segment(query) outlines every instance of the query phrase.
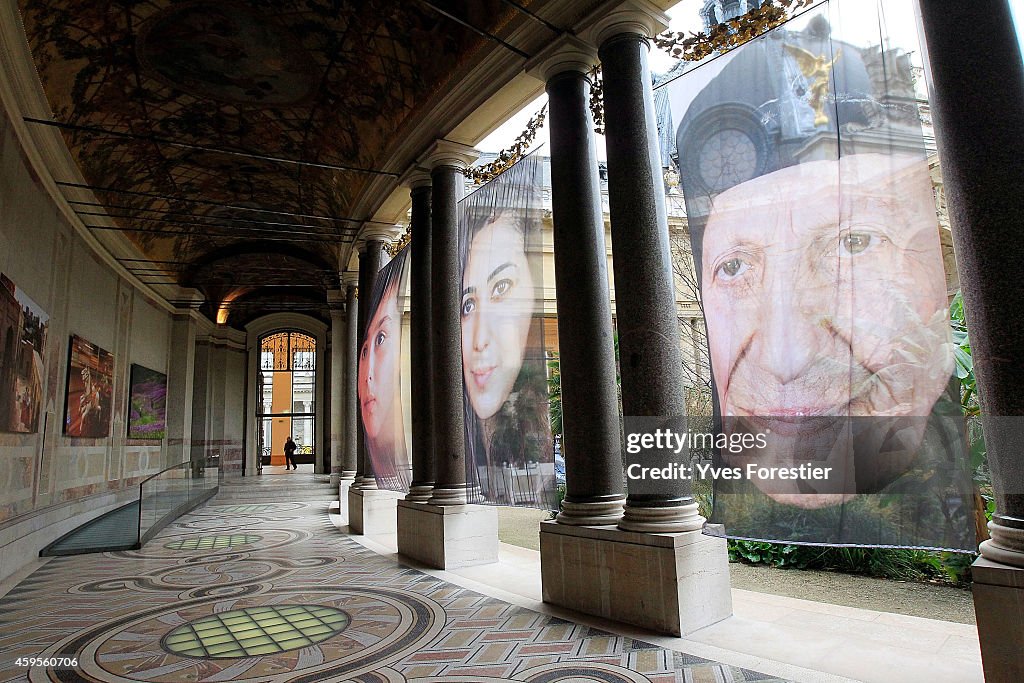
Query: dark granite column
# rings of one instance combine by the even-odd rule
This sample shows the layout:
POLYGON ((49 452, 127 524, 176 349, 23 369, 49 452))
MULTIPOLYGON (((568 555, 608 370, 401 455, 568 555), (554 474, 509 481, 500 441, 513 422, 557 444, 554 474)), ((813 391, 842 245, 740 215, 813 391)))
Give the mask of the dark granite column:
POLYGON ((549 99, 554 258, 556 280, 563 429, 562 449, 566 463, 566 495, 557 522, 578 525, 616 524, 622 518, 623 478, 614 350, 607 268, 607 257, 593 124, 588 104, 591 86, 586 74, 596 56, 590 48, 571 38, 564 48, 538 67, 538 75, 544 78, 549 99))
MULTIPOLYGON (((632 31, 633 24, 618 24, 602 32, 599 51, 604 77, 605 128, 616 297, 623 413, 624 417, 654 417, 675 418, 685 415, 684 376, 659 148, 649 68, 647 36, 632 31), (616 31, 625 25, 627 32, 616 31)), ((649 532, 680 532, 700 529, 705 520, 699 515, 689 482, 681 479, 645 483, 645 491, 628 493, 621 529, 649 532)))
POLYGON ((1024 197, 1020 190, 1024 152, 1024 68, 1008 2, 995 0, 982 7, 945 0, 920 2, 931 76, 931 101, 958 268, 968 322, 996 508, 990 528, 992 539, 981 544, 981 555, 996 562, 1024 567, 1024 333, 1024 304, 1019 291, 1024 278, 1024 234, 1021 221, 1024 214, 1024 197), (964 43, 964 25, 981 41, 978 45, 964 43))
POLYGON ((359 304, 357 292, 358 273, 346 273, 343 277, 343 284, 346 290, 346 329, 344 343, 344 378, 343 382, 344 402, 344 445, 341 480, 355 480, 358 464, 358 444, 361 440, 359 436, 357 383, 358 337, 358 326, 359 304))
POLYGON ((458 251, 458 217, 457 202, 461 197, 465 180, 461 171, 464 166, 458 158, 441 154, 431 162, 431 229, 432 237, 430 270, 431 282, 431 321, 432 381, 434 394, 433 417, 434 487, 428 502, 434 505, 457 505, 466 503, 466 482, 465 459, 460 305, 461 301, 461 280, 458 251))
POLYGON ((330 382, 328 391, 330 410, 330 484, 334 487, 339 486, 342 476, 342 465, 345 435, 344 427, 345 401, 345 344, 347 328, 345 321, 343 308, 344 300, 344 291, 340 289, 331 289, 327 294, 331 320, 330 373, 330 382))
POLYGON ((434 486, 433 401, 431 330, 431 247, 432 243, 431 224, 431 188, 429 175, 424 172, 411 181, 411 232, 412 236, 410 273, 411 401, 413 478, 407 500, 422 502, 429 500, 434 486))
MULTIPOLYGON (((384 261, 384 241, 376 237, 366 239, 359 250, 359 294, 363 305, 358 306, 358 328, 356 344, 356 355, 358 364, 359 344, 366 330, 369 302, 375 279, 384 261)), ((377 488, 366 449, 361 413, 357 408, 358 427, 356 431, 358 443, 358 462, 355 483, 352 488, 359 490, 372 490, 377 488)), ((358 397, 356 403, 358 409, 358 397)))

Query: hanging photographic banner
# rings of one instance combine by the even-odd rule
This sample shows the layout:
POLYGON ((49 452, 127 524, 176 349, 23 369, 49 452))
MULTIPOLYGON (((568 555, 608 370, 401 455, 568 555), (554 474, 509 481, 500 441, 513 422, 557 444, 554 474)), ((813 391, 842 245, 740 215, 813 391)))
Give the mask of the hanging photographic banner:
MULTIPOLYGON (((919 92, 910 62, 917 38, 885 30, 907 3, 831 1, 746 45, 685 73, 656 90, 656 100, 668 100, 671 117, 661 116, 675 155, 662 161, 680 178, 708 344, 714 409, 712 434, 660 435, 678 457, 662 474, 713 481, 713 512, 707 531, 737 538, 815 544, 973 549, 973 502, 948 315, 948 292, 930 171, 918 105, 919 92), (715 453, 712 461, 684 461, 687 451, 715 453)), ((627 430, 627 458, 636 456, 652 436, 627 430)), ((638 467, 627 473, 631 492, 642 488, 638 467)))
POLYGON ((49 321, 49 315, 43 310, 5 275, 0 274, 0 432, 34 433, 38 430, 44 372, 43 367, 43 356, 49 321))
POLYGON ((380 489, 408 492, 411 481, 411 420, 409 415, 410 397, 408 314, 408 279, 407 266, 410 247, 406 247, 378 272, 368 299, 367 327, 359 348, 357 389, 366 446, 372 472, 380 489))
POLYGON ((536 155, 531 155, 460 201, 460 261, 462 276, 461 320, 467 479, 470 502, 529 506, 552 509, 557 507, 553 448, 549 417, 547 370, 542 319, 544 289, 541 238, 542 163, 536 155))

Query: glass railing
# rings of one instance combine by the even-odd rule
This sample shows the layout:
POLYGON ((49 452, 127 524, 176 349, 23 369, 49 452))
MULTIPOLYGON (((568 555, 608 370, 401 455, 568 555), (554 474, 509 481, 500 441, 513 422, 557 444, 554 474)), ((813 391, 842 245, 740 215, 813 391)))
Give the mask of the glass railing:
POLYGON ((139 545, 143 545, 166 525, 212 496, 216 492, 219 481, 219 457, 183 462, 165 469, 140 483, 139 514, 139 545))

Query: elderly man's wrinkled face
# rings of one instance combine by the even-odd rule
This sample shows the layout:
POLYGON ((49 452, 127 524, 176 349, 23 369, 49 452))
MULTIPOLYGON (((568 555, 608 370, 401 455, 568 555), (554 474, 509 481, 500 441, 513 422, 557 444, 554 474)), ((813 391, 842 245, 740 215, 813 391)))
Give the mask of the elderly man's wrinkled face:
POLYGON ((732 188, 717 197, 705 230, 702 261, 702 294, 715 379, 723 416, 775 416, 771 424, 785 431, 786 421, 796 423, 813 416, 927 416, 945 387, 952 369, 944 273, 929 175, 925 163, 877 155, 855 155, 836 161, 810 162, 778 171, 732 188))

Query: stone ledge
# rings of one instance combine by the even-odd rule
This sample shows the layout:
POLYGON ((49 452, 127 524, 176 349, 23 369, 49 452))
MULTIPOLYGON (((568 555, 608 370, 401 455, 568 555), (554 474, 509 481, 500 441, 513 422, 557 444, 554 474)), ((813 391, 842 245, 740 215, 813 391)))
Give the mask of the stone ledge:
POLYGON ((727 618, 732 614, 726 539, 701 535, 700 531, 666 534, 648 534, 618 530, 614 527, 585 527, 542 522, 540 531, 542 584, 544 602, 613 620, 628 623, 668 635, 683 636, 727 618))
POLYGON ((398 505, 397 543, 399 553, 436 569, 451 569, 498 562, 498 532, 497 510, 493 506, 465 505, 439 506, 404 500, 399 500, 398 505))
POLYGON ((971 565, 971 575, 974 583, 1013 588, 1024 589, 1024 568, 1012 566, 994 562, 984 557, 980 557, 971 565))
POLYGON ((541 521, 541 533, 547 533, 591 539, 612 541, 619 543, 664 548, 678 548, 695 543, 700 541, 700 533, 696 535, 692 532, 658 533, 646 533, 623 530, 614 525, 590 526, 580 526, 564 524, 551 520, 541 521))

